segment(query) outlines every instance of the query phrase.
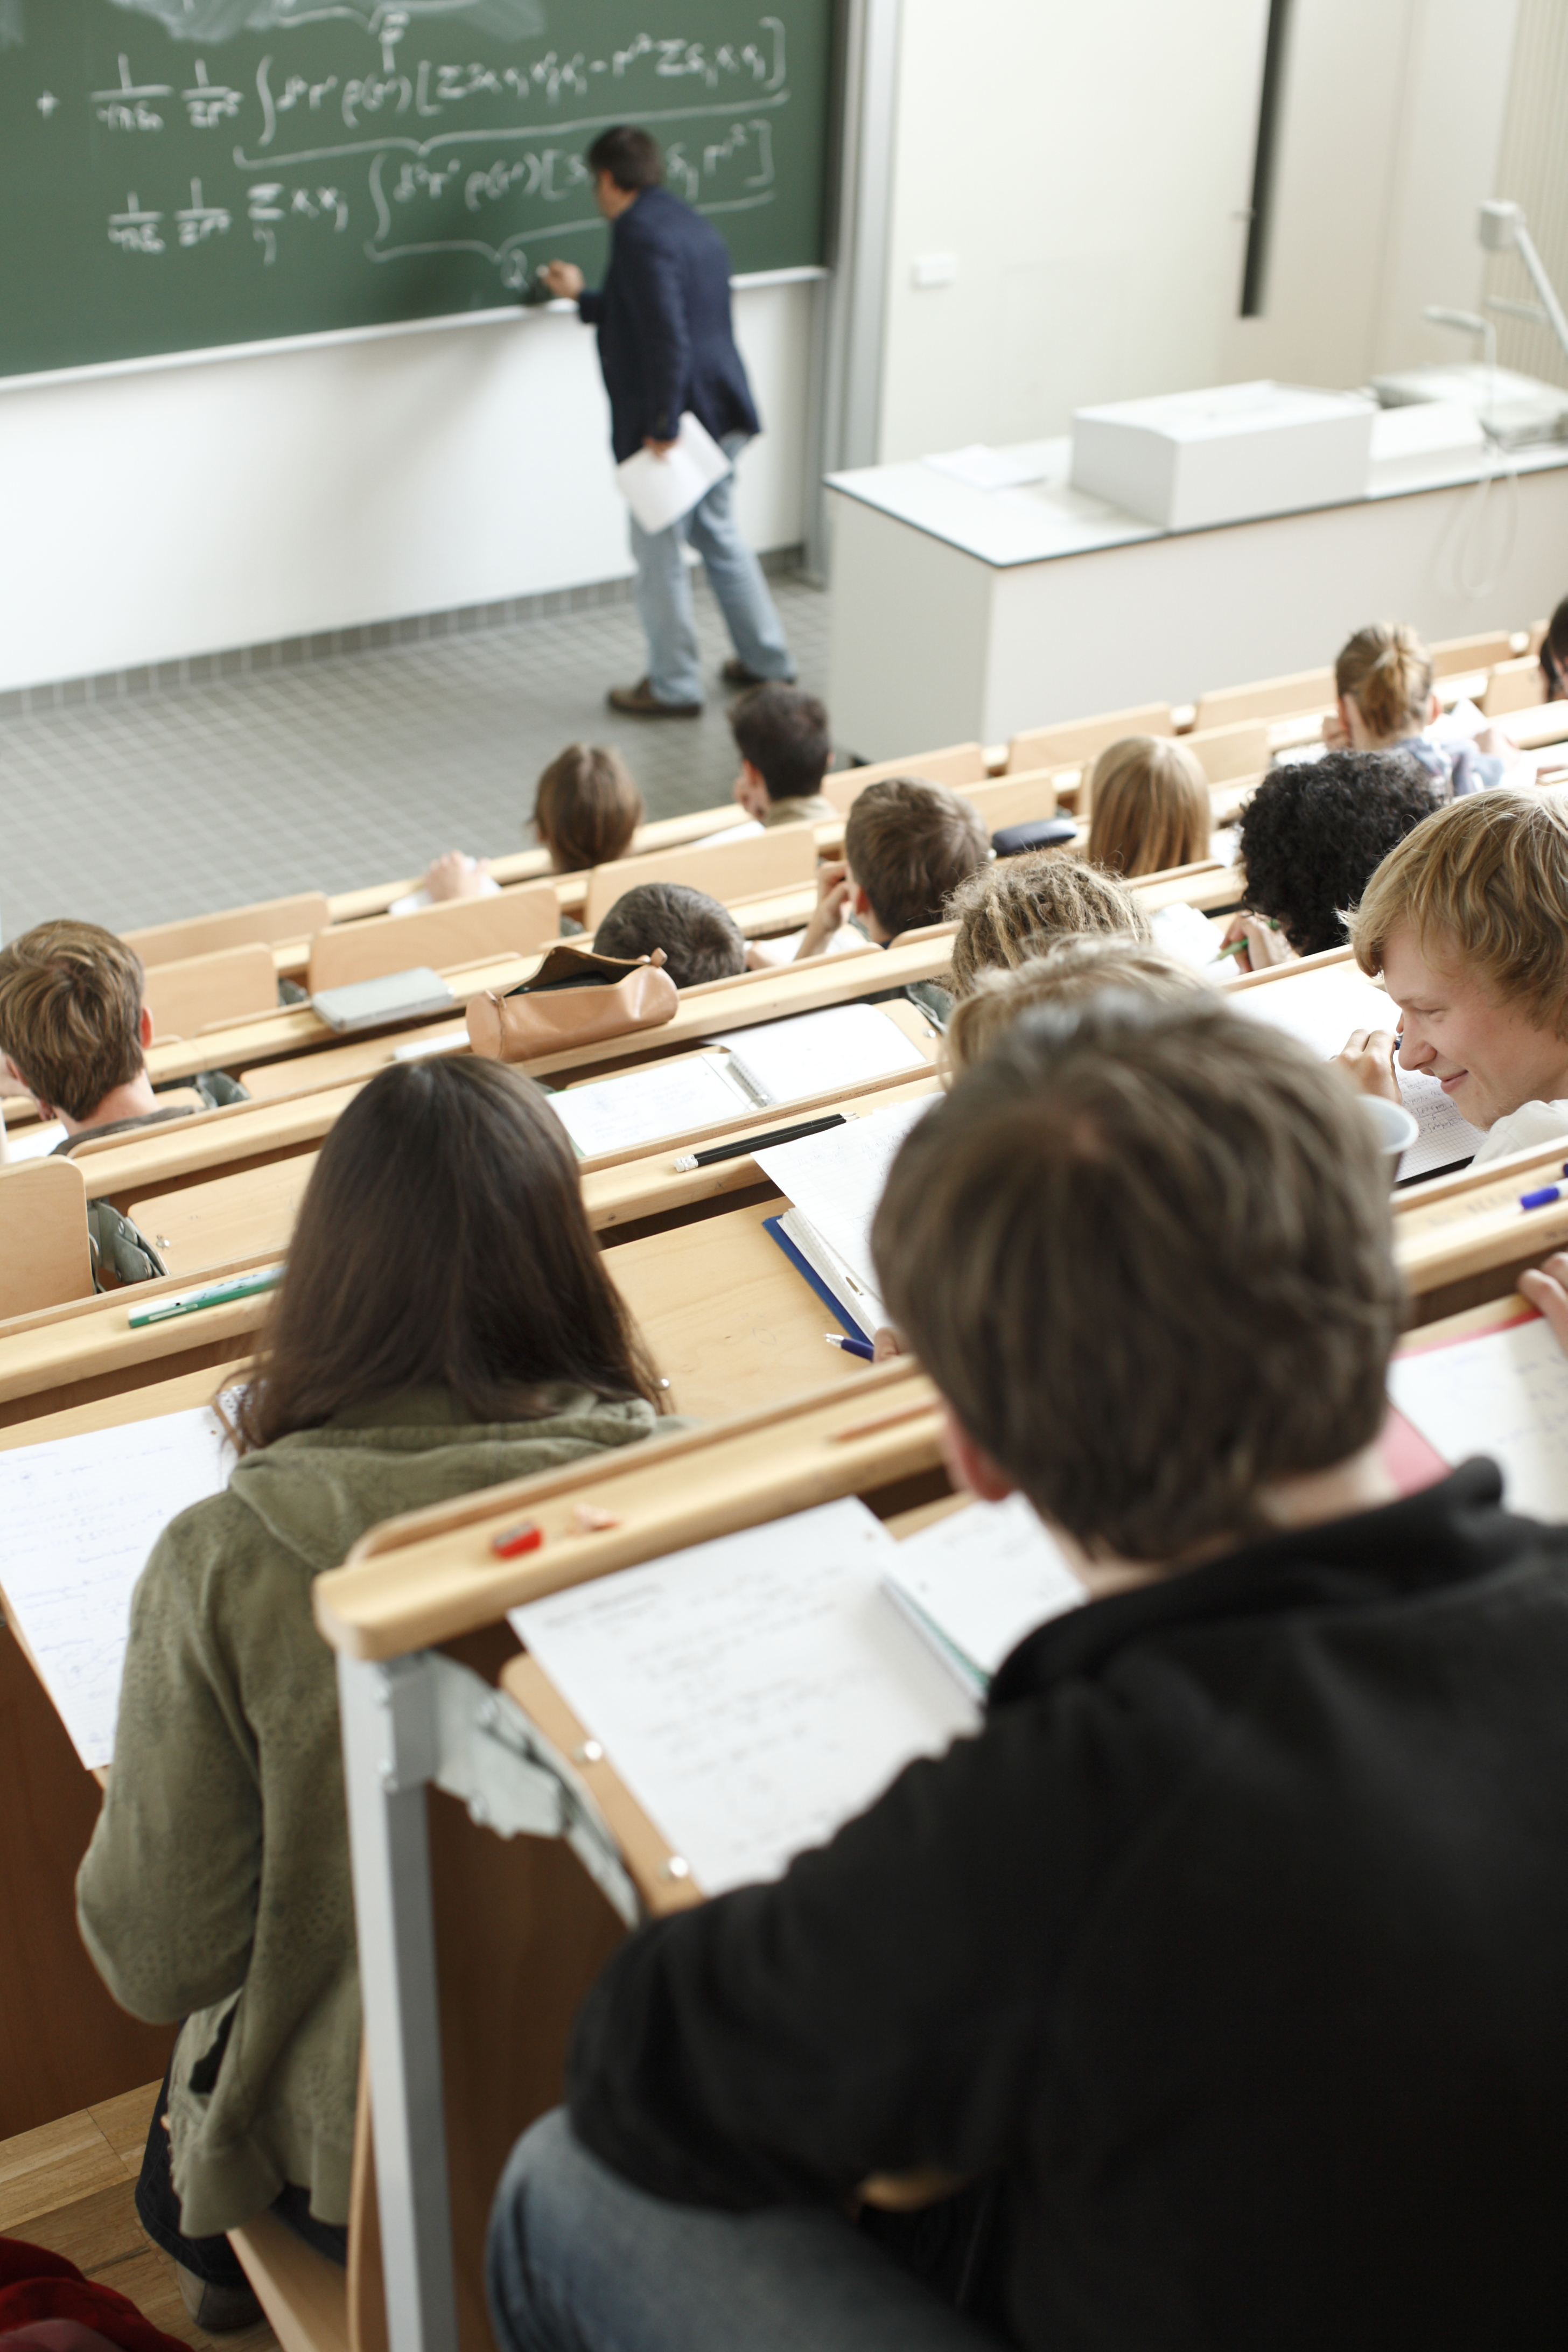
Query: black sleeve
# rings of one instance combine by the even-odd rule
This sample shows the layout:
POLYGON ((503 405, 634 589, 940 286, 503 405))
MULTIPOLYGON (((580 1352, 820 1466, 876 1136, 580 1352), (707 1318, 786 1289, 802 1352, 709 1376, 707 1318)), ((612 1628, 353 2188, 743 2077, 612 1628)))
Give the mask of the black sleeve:
POLYGON ((1068 1881, 1082 1879, 1082 1857, 1056 1870, 1040 1775, 1053 1775, 1050 1709, 1019 1706, 940 1760, 911 1765, 875 1806, 772 1885, 744 1888, 645 1928, 621 1948, 582 2011, 571 2058, 568 2090, 575 2131, 599 2158, 645 2189, 676 2200, 737 2209, 837 2198, 870 2174, 933 2164, 964 2177, 1007 2158, 1034 2084, 1047 1988, 1075 1908, 1068 1881))
POLYGON ((604 297, 602 289, 594 289, 584 287, 578 298, 578 305, 581 320, 588 324, 597 324, 602 316, 604 297))

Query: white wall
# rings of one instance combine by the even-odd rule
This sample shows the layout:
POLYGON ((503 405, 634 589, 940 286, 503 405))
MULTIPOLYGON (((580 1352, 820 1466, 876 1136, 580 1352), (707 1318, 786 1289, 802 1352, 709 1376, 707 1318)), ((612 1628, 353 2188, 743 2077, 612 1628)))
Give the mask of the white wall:
POLYGON ((880 455, 892 461, 977 440, 1005 442, 1065 432, 1074 405, 1215 381, 1219 339, 1239 297, 1266 14, 1265 0, 976 0, 957 16, 949 0, 904 0, 880 455), (952 287, 920 291, 911 281, 917 257, 954 254, 959 274, 952 287))
POLYGON ((1263 375, 1326 385, 1356 385, 1379 370, 1473 356, 1468 341, 1421 320, 1426 303, 1474 310, 1480 297, 1483 256, 1475 233, 1477 207, 1494 189, 1518 4, 1514 0, 1297 0, 1292 12, 1264 317, 1229 321, 1220 345, 1223 381, 1263 375))
POLYGON ((1005 442, 1066 431, 1075 405, 1261 375, 1330 385, 1361 383, 1377 368, 1468 354, 1462 341, 1422 324, 1425 302, 1473 307, 1481 289, 1474 207, 1493 191, 1518 0, 1294 0, 1265 317, 1243 322, 1238 315, 1266 18, 1264 0, 974 0, 956 22, 950 0, 904 0, 880 456, 889 462, 976 440, 1005 442), (952 287, 918 291, 910 278, 918 256, 953 253, 959 271, 952 287))
MULTIPOLYGON (((546 310, 493 325, 465 326, 0 392, 0 689, 628 574, 625 509, 614 487, 594 338, 572 312, 546 310)), ((766 430, 741 464, 741 514, 751 541, 761 549, 794 544, 803 537, 803 460, 813 286, 795 284, 738 290, 736 326, 766 430)))

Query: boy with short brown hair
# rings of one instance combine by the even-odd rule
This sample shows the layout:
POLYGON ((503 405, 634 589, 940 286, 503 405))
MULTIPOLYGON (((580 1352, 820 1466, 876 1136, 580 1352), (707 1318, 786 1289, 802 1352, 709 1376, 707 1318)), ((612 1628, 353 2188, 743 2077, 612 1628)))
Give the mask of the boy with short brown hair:
POLYGON ((797 960, 823 952, 846 919, 853 919, 875 943, 883 946, 903 932, 941 923, 947 896, 987 862, 991 856, 989 833, 973 804, 951 789, 914 778, 893 778, 868 784, 852 803, 846 824, 844 861, 823 866, 819 878, 819 901, 797 951, 797 960))

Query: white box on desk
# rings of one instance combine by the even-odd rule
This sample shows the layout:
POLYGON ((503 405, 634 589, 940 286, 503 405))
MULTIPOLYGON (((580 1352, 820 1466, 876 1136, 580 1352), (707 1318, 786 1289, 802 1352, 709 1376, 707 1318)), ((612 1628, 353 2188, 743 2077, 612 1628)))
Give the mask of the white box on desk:
POLYGON ((1374 404, 1366 397, 1262 381, 1097 406, 1074 413, 1071 484, 1166 530, 1192 530, 1359 499, 1367 492, 1374 404))

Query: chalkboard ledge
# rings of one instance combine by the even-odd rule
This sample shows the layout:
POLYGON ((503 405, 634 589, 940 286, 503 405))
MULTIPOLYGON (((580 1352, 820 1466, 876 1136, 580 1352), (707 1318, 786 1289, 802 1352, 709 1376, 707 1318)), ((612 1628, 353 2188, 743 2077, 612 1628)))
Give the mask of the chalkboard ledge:
MULTIPOLYGON (((563 313, 575 310, 575 303, 553 300, 528 306, 513 304, 491 310, 454 313, 226 345, 167 352, 65 368, 0 376, 0 394, 292 352, 364 342, 434 331, 515 324, 549 313, 563 313)), ((731 283, 735 291, 743 291, 825 279, 829 272, 817 264, 735 275, 731 283)))

